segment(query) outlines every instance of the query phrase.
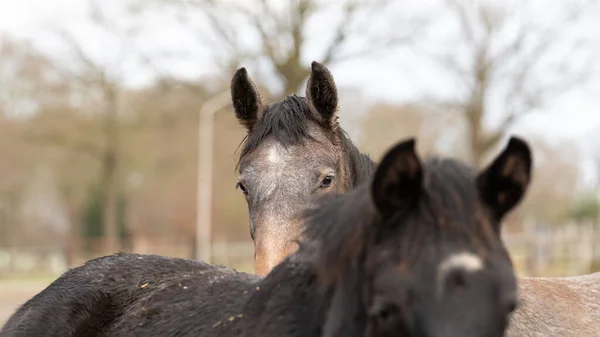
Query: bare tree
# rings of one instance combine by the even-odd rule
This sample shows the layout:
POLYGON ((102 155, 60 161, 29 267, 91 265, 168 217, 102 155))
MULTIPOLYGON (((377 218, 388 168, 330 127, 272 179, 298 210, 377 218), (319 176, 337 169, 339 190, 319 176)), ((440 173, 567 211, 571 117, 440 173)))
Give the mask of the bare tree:
POLYGON ((118 196, 122 188, 121 174, 123 147, 121 119, 126 109, 123 98, 124 88, 123 68, 125 63, 133 57, 145 61, 145 57, 135 49, 136 27, 123 28, 119 26, 114 18, 110 18, 96 0, 89 1, 89 23, 114 41, 118 41, 119 47, 113 60, 101 60, 98 55, 86 49, 85 41, 77 38, 72 30, 53 27, 57 35, 69 50, 74 63, 66 65, 56 61, 56 66, 61 69, 63 76, 75 86, 75 90, 83 99, 82 110, 102 117, 98 132, 103 139, 100 144, 88 138, 74 137, 48 132, 43 138, 86 153, 98 160, 101 166, 99 182, 104 191, 104 201, 103 220, 105 252, 114 252, 120 250, 118 208, 118 196))
MULTIPOLYGON (((427 134, 428 118, 430 111, 418 103, 397 105, 386 103, 381 103, 370 107, 363 122, 363 130, 364 136, 360 144, 360 148, 370 154, 370 156, 376 160, 380 159, 386 150, 401 139, 409 137, 418 137, 418 148, 420 152, 427 155, 436 152, 434 141, 437 137, 427 134)), ((438 130, 433 131, 437 134, 438 130)))
POLYGON ((303 0, 291 1, 281 7, 282 2, 263 0, 252 1, 174 0, 160 0, 175 11, 180 22, 186 23, 189 30, 193 32, 199 44, 211 50, 219 66, 227 70, 242 64, 266 62, 283 84, 283 91, 274 93, 275 96, 297 92, 308 75, 310 60, 301 59, 306 56, 308 44, 317 34, 319 38, 330 35, 321 52, 310 57, 326 64, 336 63, 359 57, 371 56, 376 53, 387 52, 413 41, 423 21, 414 17, 409 21, 403 18, 401 13, 392 11, 394 2, 389 0, 351 0, 331 1, 303 0), (336 20, 334 16, 323 16, 327 11, 340 14, 336 20), (320 31, 310 33, 311 27, 319 27, 320 31), (244 38, 252 39, 252 44, 245 43, 244 38), (198 22, 205 24, 197 27, 198 22))
POLYGON ((0 58, 3 62, 0 66, 0 118, 7 118, 19 116, 30 116, 43 105, 52 105, 55 96, 63 89, 60 83, 54 80, 57 75, 47 58, 34 50, 27 42, 13 39, 2 36, 0 40, 0 58))
POLYGON ((12 235, 18 231, 19 225, 17 211, 21 205, 21 192, 27 184, 30 177, 30 167, 40 158, 39 153, 31 154, 32 149, 23 141, 23 130, 31 124, 24 125, 26 121, 43 107, 53 108, 53 97, 61 92, 61 85, 53 81, 55 74, 48 59, 38 53, 34 52, 27 43, 2 36, 0 40, 0 93, 0 159, 0 174, 3 178, 0 184, 0 244, 8 245, 14 241, 12 235))
POLYGON ((442 29, 456 35, 458 40, 439 41, 439 34, 437 44, 426 39, 420 49, 438 63, 453 79, 459 91, 455 99, 442 100, 443 105, 462 116, 467 125, 468 139, 467 143, 474 163, 480 164, 486 152, 498 143, 509 129, 525 115, 544 107, 559 95, 584 84, 598 55, 590 40, 576 35, 580 21, 591 8, 595 9, 593 2, 537 4, 546 8, 536 8, 533 1, 500 4, 484 1, 448 0, 446 9, 451 17, 442 29), (486 127, 495 105, 501 109, 496 115, 501 115, 495 128, 486 127), (458 27, 459 35, 451 31, 452 22, 458 27), (545 15, 536 15, 540 10, 544 11, 545 15))

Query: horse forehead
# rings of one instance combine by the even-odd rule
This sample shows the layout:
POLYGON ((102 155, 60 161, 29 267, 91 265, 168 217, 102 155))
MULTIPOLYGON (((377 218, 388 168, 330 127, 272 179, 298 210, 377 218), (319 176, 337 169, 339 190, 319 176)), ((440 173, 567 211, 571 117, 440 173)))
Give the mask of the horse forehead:
POLYGON ((261 147, 247 164, 243 172, 247 179, 251 179, 257 184, 256 187, 264 197, 268 196, 275 192, 278 186, 285 181, 287 188, 293 185, 301 184, 302 179, 297 179, 302 176, 312 174, 314 163, 314 155, 308 154, 302 147, 302 145, 289 145, 285 146, 278 142, 270 141, 261 147), (296 178, 291 180, 287 178, 296 178))
POLYGON ((270 165, 274 165, 276 166, 284 162, 288 161, 292 156, 292 154, 296 152, 296 146, 285 148, 281 143, 275 142, 274 143, 268 144, 265 152, 267 153, 266 155, 267 161, 270 165))
POLYGON ((261 152, 259 163, 259 165, 263 170, 264 173, 270 172, 272 174, 280 174, 286 171, 292 170, 297 167, 300 168, 305 168, 305 165, 297 165, 301 163, 304 164, 312 159, 304 145, 298 144, 285 146, 278 142, 270 142, 264 146, 261 152))
POLYGON ((257 152, 250 164, 253 166, 259 166, 263 169, 278 171, 283 169, 288 170, 292 170, 296 168, 300 171, 305 170, 313 163, 318 162, 319 160, 328 156, 334 156, 334 153, 329 148, 322 146, 320 142, 309 140, 296 144, 288 144, 284 145, 280 142, 272 140, 263 144, 257 152))

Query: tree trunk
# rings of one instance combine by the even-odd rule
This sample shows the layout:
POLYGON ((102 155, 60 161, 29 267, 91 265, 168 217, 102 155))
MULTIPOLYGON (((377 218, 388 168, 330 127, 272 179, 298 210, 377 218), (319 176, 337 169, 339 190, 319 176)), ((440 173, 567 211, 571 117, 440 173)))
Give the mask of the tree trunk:
POLYGON ((302 85, 309 73, 309 71, 300 66, 292 72, 284 74, 280 74, 286 79, 285 90, 287 91, 283 93, 283 97, 300 91, 303 97, 304 95, 302 85))
POLYGON ((65 243, 65 260, 68 268, 72 268, 75 263, 75 257, 78 256, 81 251, 81 237, 80 226, 78 226, 80 217, 77 211, 77 206, 71 196, 67 194, 66 198, 67 202, 68 214, 69 226, 68 235, 67 239, 65 243))
POLYGON ((106 137, 106 147, 103 160, 102 184, 104 185, 104 209, 103 216, 104 238, 104 254, 111 254, 120 251, 118 208, 117 206, 118 198, 118 191, 119 141, 118 108, 117 93, 111 88, 106 91, 107 106, 106 115, 106 128, 105 133, 106 137))
POLYGON ((477 55, 476 72, 474 87, 469 98, 466 108, 466 115, 470 134, 468 135, 471 152, 471 158, 472 164, 478 167, 481 165, 482 158, 488 147, 486 143, 485 132, 483 128, 483 120, 486 104, 486 95, 488 87, 488 69, 485 64, 484 52, 479 51, 477 55))
POLYGON ((469 132, 468 137, 469 137, 468 141, 470 148, 471 163, 477 167, 481 164, 482 158, 486 150, 482 122, 483 109, 482 105, 478 103, 476 99, 472 101, 467 109, 467 120, 469 132))

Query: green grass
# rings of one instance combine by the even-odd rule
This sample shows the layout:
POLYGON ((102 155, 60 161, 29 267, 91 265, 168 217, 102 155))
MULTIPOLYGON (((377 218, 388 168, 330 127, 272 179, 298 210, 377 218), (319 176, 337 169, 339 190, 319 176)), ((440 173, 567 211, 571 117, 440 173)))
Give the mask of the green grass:
POLYGON ((7 284, 16 283, 23 284, 38 283, 36 284, 43 283, 50 283, 61 275, 47 274, 28 274, 26 275, 0 275, 0 283, 7 284))

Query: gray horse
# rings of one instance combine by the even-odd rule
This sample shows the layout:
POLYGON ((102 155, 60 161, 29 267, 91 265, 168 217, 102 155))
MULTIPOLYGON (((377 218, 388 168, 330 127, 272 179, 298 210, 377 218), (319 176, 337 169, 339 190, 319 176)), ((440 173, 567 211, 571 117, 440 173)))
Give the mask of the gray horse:
POLYGON ((265 275, 277 264, 297 249, 296 241, 305 227, 300 214, 317 197, 324 194, 347 192, 371 176, 375 163, 366 155, 360 153, 340 126, 338 120, 338 95, 335 83, 328 69, 314 61, 306 89, 306 98, 291 95, 278 102, 268 105, 262 99, 257 89, 244 68, 239 69, 232 78, 231 93, 236 117, 247 130, 247 136, 243 143, 238 165, 239 177, 237 185, 247 201, 250 219, 250 233, 255 245, 255 274, 265 275))

